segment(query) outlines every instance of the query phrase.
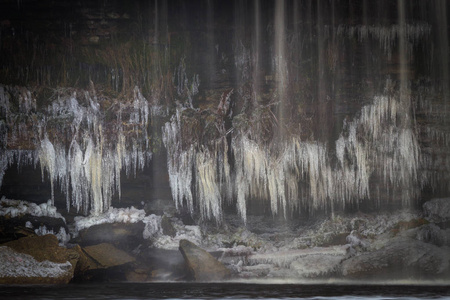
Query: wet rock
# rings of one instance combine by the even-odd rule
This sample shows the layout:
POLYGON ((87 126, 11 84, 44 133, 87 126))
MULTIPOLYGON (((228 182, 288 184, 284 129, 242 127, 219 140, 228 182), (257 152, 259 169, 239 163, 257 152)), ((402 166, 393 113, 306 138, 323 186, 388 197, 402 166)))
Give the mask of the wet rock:
POLYGON ((179 248, 184 258, 189 272, 193 280, 198 281, 217 281, 225 279, 230 277, 231 272, 225 266, 206 251, 202 249, 193 243, 187 240, 181 240, 180 243, 179 248))
POLYGON ((450 221, 450 198, 435 198, 423 204, 423 207, 424 213, 428 220, 429 220, 436 223, 450 221))
POLYGON ((401 237, 392 240, 384 247, 378 250, 370 252, 366 252, 348 259, 343 262, 341 268, 342 274, 347 277, 362 279, 370 279, 409 278, 414 277, 418 278, 425 277, 430 278, 433 276, 440 276, 449 272, 449 267, 450 251, 446 248, 440 248, 436 246, 409 238, 401 237))
POLYGON ((135 223, 110 223, 95 225, 80 231, 79 236, 74 241, 83 247, 87 246, 96 245, 102 243, 109 243, 120 249, 130 252, 140 245, 143 241, 143 232, 145 226, 143 222, 139 222, 135 223))
POLYGON ((98 264, 99 268, 109 268, 117 266, 122 265, 135 261, 134 257, 131 256, 125 252, 117 248, 110 244, 106 243, 101 243, 101 244, 90 246, 83 248, 83 251, 98 264))
POLYGON ((63 248, 59 246, 56 236, 49 234, 50 235, 25 237, 20 239, 2 244, 4 252, 6 248, 12 250, 9 261, 16 256, 16 262, 19 268, 21 262, 26 261, 26 265, 33 267, 33 270, 41 270, 34 272, 30 272, 29 276, 25 273, 21 274, 17 273, 15 277, 11 274, 0 277, 0 283, 41 284, 56 284, 67 283, 73 278, 75 267, 79 259, 79 255, 75 250, 63 248), (52 269, 58 271, 55 277, 51 276, 52 269), (13 253, 21 253, 17 255, 13 253))

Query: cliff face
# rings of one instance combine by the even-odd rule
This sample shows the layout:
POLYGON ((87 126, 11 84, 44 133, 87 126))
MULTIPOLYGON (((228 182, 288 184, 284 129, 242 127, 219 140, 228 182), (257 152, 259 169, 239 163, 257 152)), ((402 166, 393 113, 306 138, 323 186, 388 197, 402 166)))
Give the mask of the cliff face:
POLYGON ((375 209, 417 204, 418 200, 448 194, 449 155, 448 60, 448 6, 445 2, 395 1, 361 2, 287 1, 283 2, 237 1, 233 3, 172 1, 3 1, 0 16, 0 127, 1 145, 0 182, 4 183, 1 192, 14 199, 23 183, 10 178, 12 165, 39 167, 50 185, 34 184, 49 191, 47 197, 80 213, 103 212, 121 197, 134 206, 160 198, 175 201, 175 207, 203 219, 221 220, 224 211, 233 210, 245 221, 248 212, 285 215, 325 211, 375 209))

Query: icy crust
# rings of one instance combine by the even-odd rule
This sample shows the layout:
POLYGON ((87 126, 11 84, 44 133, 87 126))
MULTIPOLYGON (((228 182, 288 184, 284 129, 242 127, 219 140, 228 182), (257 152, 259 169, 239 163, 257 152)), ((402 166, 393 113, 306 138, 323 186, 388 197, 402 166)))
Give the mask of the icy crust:
POLYGON ((59 263, 51 262, 47 260, 41 262, 37 261, 30 255, 17 252, 10 248, 5 246, 0 246, 0 277, 52 277, 54 278, 62 276, 68 273, 72 267, 71 262, 59 263))
MULTIPOLYGON (((232 270, 240 278, 313 278, 340 275, 342 262, 360 253, 364 253, 380 249, 388 245, 393 236, 393 232, 397 232, 398 224, 406 224, 411 223, 421 218, 421 213, 414 211, 403 210, 391 213, 380 213, 375 215, 361 214, 348 216, 340 215, 320 220, 313 224, 282 228, 278 225, 275 231, 271 229, 272 225, 261 222, 256 218, 250 217, 246 227, 255 228, 265 233, 256 234, 246 229, 238 228, 227 234, 205 234, 204 244, 209 244, 210 251, 217 250, 223 253, 220 260, 232 270), (232 245, 225 248, 225 244, 232 245)), ((405 234, 418 235, 404 230, 405 234)))
POLYGON ((136 223, 140 221, 144 221, 146 215, 144 210, 137 209, 133 207, 127 208, 115 208, 111 207, 105 212, 97 215, 93 215, 85 217, 81 216, 74 217, 74 226, 77 232, 95 225, 118 222, 125 223, 136 223))
POLYGON ((7 199, 4 195, 0 201, 0 216, 18 217, 27 214, 34 216, 41 217, 45 217, 60 218, 65 221, 64 217, 59 213, 57 212, 57 208, 52 204, 51 200, 48 200, 47 203, 43 203, 39 205, 35 203, 19 200, 15 200, 7 199))

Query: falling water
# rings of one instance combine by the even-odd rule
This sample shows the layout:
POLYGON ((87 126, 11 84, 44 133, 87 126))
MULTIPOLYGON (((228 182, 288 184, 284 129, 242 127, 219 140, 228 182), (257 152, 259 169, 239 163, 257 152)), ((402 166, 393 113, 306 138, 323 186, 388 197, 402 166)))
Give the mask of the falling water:
POLYGON ((286 32, 285 30, 286 4, 284 0, 275 0, 274 35, 274 47, 275 49, 274 54, 275 72, 277 95, 279 104, 278 113, 278 122, 280 139, 282 140, 284 135, 284 125, 286 98, 286 92, 288 76, 287 72, 286 49, 286 32))
MULTIPOLYGON (((153 19, 143 31, 152 50, 141 54, 156 62, 142 72, 153 78, 144 97, 138 79, 133 86, 133 68, 143 68, 136 59, 126 67, 117 64, 109 69, 113 74, 98 86, 120 94, 117 98, 95 94, 96 88, 80 88, 35 100, 32 91, 2 84, 0 92, 0 134, 2 138, 0 176, 20 155, 11 153, 22 147, 30 150, 54 189, 59 185, 67 197, 67 202, 79 210, 100 213, 109 207, 113 193, 121 194, 120 181, 121 169, 128 175, 138 174, 149 160, 154 145, 163 144, 167 153, 167 169, 173 200, 178 208, 186 206, 191 213, 199 212, 202 219, 222 219, 225 205, 232 203, 245 222, 251 204, 261 204, 268 211, 288 217, 292 211, 307 212, 357 208, 361 205, 380 207, 385 203, 414 204, 426 190, 443 192, 450 168, 448 118, 449 78, 447 2, 442 0, 419 5, 428 12, 417 11, 418 1, 369 1, 342 3, 334 1, 251 1, 237 0, 226 6, 211 0, 181 8, 181 14, 196 13, 196 18, 180 32, 176 24, 178 2, 154 0, 148 5, 153 19), (155 124, 151 117, 158 112, 163 121, 155 124), (31 129, 39 133, 37 140, 30 137, 31 129), (231 14, 221 14, 222 7, 231 14)), ((51 84, 45 73, 51 73, 51 67, 43 64, 30 71, 38 82, 51 84)), ((125 51, 123 56, 132 60, 134 53, 125 51)))

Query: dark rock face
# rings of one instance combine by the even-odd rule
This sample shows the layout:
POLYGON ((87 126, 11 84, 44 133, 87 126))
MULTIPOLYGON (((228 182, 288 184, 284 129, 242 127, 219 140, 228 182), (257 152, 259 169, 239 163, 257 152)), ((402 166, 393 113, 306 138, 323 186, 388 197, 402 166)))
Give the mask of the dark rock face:
POLYGON ((143 222, 136 223, 111 223, 96 225, 82 230, 76 240, 81 246, 87 246, 96 245, 102 243, 108 243, 113 245, 120 249, 127 251, 131 251, 143 242, 143 231, 145 226, 143 222))
POLYGON ((362 279, 391 279, 400 276, 404 278, 420 278, 423 276, 429 278, 433 276, 440 276, 449 272, 449 265, 450 253, 444 248, 440 248, 434 245, 408 238, 401 237, 394 239, 385 247, 375 251, 366 253, 350 258, 342 263, 342 274, 346 277, 362 279))
POLYGON ((185 260, 188 269, 192 276, 195 281, 217 281, 229 278, 231 272, 222 263, 217 260, 210 254, 193 243, 187 240, 181 240, 179 248, 185 260))
POLYGON ((2 245, 14 250, 16 252, 30 255, 35 260, 39 262, 49 261, 50 262, 63 264, 69 262, 70 262, 70 267, 66 269, 64 273, 56 277, 44 276, 41 277, 30 274, 30 276, 10 277, 0 277, 0 283, 5 284, 64 284, 70 282, 74 275, 76 265, 80 255, 75 250, 59 247, 57 237, 53 235, 46 235, 44 236, 32 236, 23 238, 3 244, 2 245))

